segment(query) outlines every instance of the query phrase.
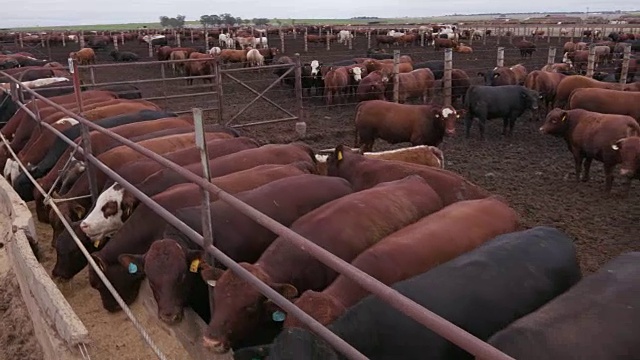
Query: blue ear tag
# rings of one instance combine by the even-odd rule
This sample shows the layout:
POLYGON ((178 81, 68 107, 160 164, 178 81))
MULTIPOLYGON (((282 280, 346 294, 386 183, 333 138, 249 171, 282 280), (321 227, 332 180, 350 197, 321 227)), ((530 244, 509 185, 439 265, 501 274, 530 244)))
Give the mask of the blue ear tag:
POLYGON ((132 262, 128 264, 128 271, 130 274, 134 274, 137 273, 138 270, 137 265, 132 262))
POLYGON ((276 311, 272 313, 272 320, 275 322, 282 322, 285 320, 286 316, 286 314, 280 311, 276 311))

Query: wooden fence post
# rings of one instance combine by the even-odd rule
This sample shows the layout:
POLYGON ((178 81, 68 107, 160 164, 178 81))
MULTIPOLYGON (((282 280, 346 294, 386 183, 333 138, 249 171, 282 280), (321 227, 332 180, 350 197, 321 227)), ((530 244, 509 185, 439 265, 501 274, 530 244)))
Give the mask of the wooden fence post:
POLYGON ((293 26, 293 39, 296 40, 297 38, 297 30, 295 26, 293 26))
POLYGON ((62 43, 63 47, 66 47, 66 38, 67 36, 63 31, 62 36, 62 43))
POLYGON ((349 35, 347 39, 348 45, 348 49, 351 50, 353 49, 353 40, 351 32, 349 32, 349 35))
POLYGON ((279 33, 281 45, 281 53, 284 54, 285 52, 285 36, 284 32, 280 29, 279 33))
POLYGON ((327 31, 326 34, 326 50, 329 51, 330 49, 330 31, 327 31))
POLYGON ((423 47, 425 46, 425 36, 426 32, 422 32, 420 35, 421 38, 420 42, 420 46, 423 47))
POLYGON ((125 39, 124 32, 121 32, 120 35, 121 44, 124 45, 125 43, 125 39))
POLYGON ((216 96, 218 104, 218 124, 224 124, 223 111, 223 93, 222 76, 220 64, 219 57, 215 56, 214 59, 215 86, 216 90, 216 96))
POLYGON ((295 77, 295 83, 296 105, 297 111, 298 121, 295 125, 295 128, 300 138, 303 138, 306 134, 306 126, 304 110, 303 103, 303 93, 301 80, 302 74, 302 67, 300 55, 299 53, 296 53, 294 59, 295 67, 294 71, 295 77))
POLYGON ((181 32, 176 32, 176 41, 177 47, 181 47, 181 32))
POLYGON ((80 31, 79 42, 80 47, 81 49, 85 47, 84 31, 80 31))
POLYGON ((486 29, 487 31, 486 25, 482 34, 482 35, 483 46, 486 45, 486 41, 488 36, 487 37, 487 33, 486 29))
POLYGON ((550 47, 548 53, 547 64, 550 65, 554 64, 555 62, 556 51, 556 47, 550 47))
POLYGON ((393 101, 396 103, 400 102, 399 101, 399 77, 397 76, 399 72, 399 68, 400 50, 394 50, 393 57, 393 101))
POLYGON ((119 36, 115 35, 113 37, 113 42, 115 51, 119 51, 118 42, 118 37, 119 36))
POLYGON ((308 52, 308 29, 309 28, 305 27, 305 32, 303 42, 304 40, 304 49, 305 53, 308 52))
POLYGON ((194 40, 193 29, 190 29, 190 38, 192 45, 194 42, 194 40))
POLYGON ((595 44, 590 44, 589 47, 589 53, 588 58, 587 71, 586 76, 589 77, 593 77, 595 66, 595 44))
POLYGON ((619 82, 622 84, 626 84, 628 72, 630 56, 631 56, 631 44, 626 44, 624 47, 622 66, 619 82))
POLYGON ((367 49, 370 49, 371 47, 371 31, 370 29, 367 33, 367 49))
POLYGON ((149 58, 152 58, 153 56, 153 47, 151 38, 149 38, 148 46, 148 50, 149 58))
POLYGON ((206 29, 204 32, 205 44, 205 48, 208 52, 210 50, 209 45, 209 37, 208 32, 206 29))
POLYGON ((551 28, 549 27, 547 27, 547 43, 550 44, 551 40, 551 28))
POLYGON ((497 67, 501 67, 504 66, 504 47, 498 47, 497 52, 497 67))
MULTIPOLYGON (((496 34, 495 34, 497 38, 496 43, 499 47, 501 40, 501 28, 496 28, 495 31, 496 29, 496 34)), ((486 37, 486 34, 485 35, 486 37)))
POLYGON ((444 52, 444 75, 443 79, 444 95, 444 106, 451 106, 452 102, 452 70, 453 66, 452 61, 452 48, 446 48, 444 52))

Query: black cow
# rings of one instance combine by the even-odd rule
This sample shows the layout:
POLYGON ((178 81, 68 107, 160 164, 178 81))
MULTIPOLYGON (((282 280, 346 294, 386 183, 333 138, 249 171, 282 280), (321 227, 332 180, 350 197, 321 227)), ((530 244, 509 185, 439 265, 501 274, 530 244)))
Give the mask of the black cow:
POLYGON ((414 71, 416 69, 427 68, 431 70, 436 80, 442 79, 444 75, 444 60, 428 60, 430 61, 419 62, 414 64, 413 67, 414 71))
POLYGON ((532 313, 518 320, 503 330, 495 334, 489 341, 492 345, 519 360, 558 359, 596 359, 601 360, 640 359, 640 343, 637 337, 637 330, 640 323, 640 308, 637 303, 640 292, 640 252, 631 252, 619 256, 606 264, 598 271, 585 278, 572 288, 532 313))
POLYGON ((393 54, 386 53, 384 52, 380 49, 368 49, 366 55, 366 57, 378 60, 389 59, 393 59, 393 54))
POLYGON ((617 42, 619 41, 620 35, 619 33, 615 32, 611 32, 607 37, 612 41, 617 42))
MULTIPOLYGON (((169 117, 177 117, 175 113, 151 110, 143 110, 136 113, 125 114, 107 118, 95 122, 93 123, 104 128, 109 128, 130 123, 146 121, 169 117)), ((37 179, 47 174, 49 170, 54 167, 60 156, 65 152, 69 145, 60 138, 56 138, 55 142, 49 149, 45 157, 36 165, 30 168, 30 172, 33 177, 37 179)), ((33 193, 34 185, 28 180, 26 174, 22 173, 15 179, 14 188, 21 198, 25 201, 29 201, 33 200, 33 193)), ((80 124, 76 124, 70 128, 63 131, 63 135, 74 141, 80 134, 81 128, 80 124)))
POLYGON ((0 70, 4 70, 8 69, 15 68, 19 67, 20 65, 18 61, 12 58, 7 58, 0 60, 0 70))
POLYGON ((87 43, 87 47, 97 50, 106 49, 108 45, 107 41, 104 37, 100 36, 96 36, 90 38, 87 43))
POLYGON ((528 109, 537 110, 538 93, 523 86, 519 85, 487 86, 471 85, 467 91, 465 98, 465 103, 466 115, 465 119, 466 137, 470 137, 470 130, 474 118, 479 119, 478 123, 481 138, 484 138, 485 127, 485 123, 488 119, 503 118, 503 135, 507 135, 507 126, 510 128, 508 134, 511 136, 516 119, 520 116, 528 109))
MULTIPOLYGON (((421 305, 464 329, 484 341, 517 319, 528 314, 574 285, 581 277, 573 241, 559 230, 547 227, 537 227, 529 230, 502 235, 473 250, 420 275, 393 285, 394 289, 421 305)), ((376 297, 369 296, 351 308, 328 328, 369 358, 374 360, 449 359, 473 359, 472 355, 446 340, 376 297)), ((270 359, 344 359, 316 335, 303 329, 289 328, 278 336, 271 347, 270 359)), ((266 346, 236 350, 237 358, 250 354, 257 357, 267 352, 266 346)))
POLYGON ((110 56, 115 60, 113 61, 122 62, 133 62, 138 61, 139 58, 138 55, 132 52, 126 51, 118 51, 114 50, 110 52, 110 56))
MULTIPOLYGON (((6 124, 17 111, 19 107, 15 101, 11 98, 10 94, 0 91, 0 128, 6 124)), ((74 92, 73 86, 64 86, 59 82, 32 89, 37 93, 48 98, 69 94, 74 92)), ((32 94, 25 92, 23 94, 25 101, 32 99, 32 94)))

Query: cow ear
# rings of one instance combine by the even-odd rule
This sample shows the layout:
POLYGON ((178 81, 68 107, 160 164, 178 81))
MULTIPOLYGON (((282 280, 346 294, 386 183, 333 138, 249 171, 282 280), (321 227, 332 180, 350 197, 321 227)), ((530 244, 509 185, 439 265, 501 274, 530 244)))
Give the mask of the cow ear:
POLYGON ((353 74, 353 68, 349 68, 348 71, 350 74, 353 74))
POLYGON ((84 217, 86 213, 86 209, 81 205, 77 203, 74 203, 72 207, 72 213, 76 215, 76 219, 73 221, 77 221, 80 220, 84 217))
POLYGON ((298 296, 298 292, 297 288, 290 284, 284 283, 274 283, 270 285, 270 286, 284 297, 290 300, 295 298, 298 296))
POLYGON ((220 279, 220 278, 224 273, 226 271, 218 268, 207 266, 202 266, 202 268, 200 272, 202 279, 206 282, 211 286, 215 286, 215 282, 220 279))
POLYGON ((129 274, 144 274, 144 255, 124 254, 120 254, 118 258, 119 263, 127 270, 129 274))

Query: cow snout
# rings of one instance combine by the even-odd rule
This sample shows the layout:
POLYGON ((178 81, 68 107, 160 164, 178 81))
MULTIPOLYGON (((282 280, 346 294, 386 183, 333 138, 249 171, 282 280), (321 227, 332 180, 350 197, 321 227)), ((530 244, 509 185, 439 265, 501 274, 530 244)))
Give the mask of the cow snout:
POLYGON ((546 132, 544 128, 542 127, 540 127, 539 130, 540 133, 545 134, 546 132))
POLYGON ((228 346, 224 343, 226 342, 215 339, 210 338, 205 335, 204 337, 203 335, 203 344, 205 348, 208 348, 212 350, 217 353, 226 353, 228 350, 228 346))
POLYGON ((181 312, 163 311, 161 311, 159 315, 160 319, 164 322, 170 325, 176 324, 182 320, 182 316, 181 312))
POLYGON ((456 130, 454 129, 447 129, 446 131, 446 135, 449 136, 454 136, 456 132, 456 130))
POLYGON ((84 221, 82 221, 80 225, 81 230, 86 234, 89 229, 89 228, 88 224, 84 221))

